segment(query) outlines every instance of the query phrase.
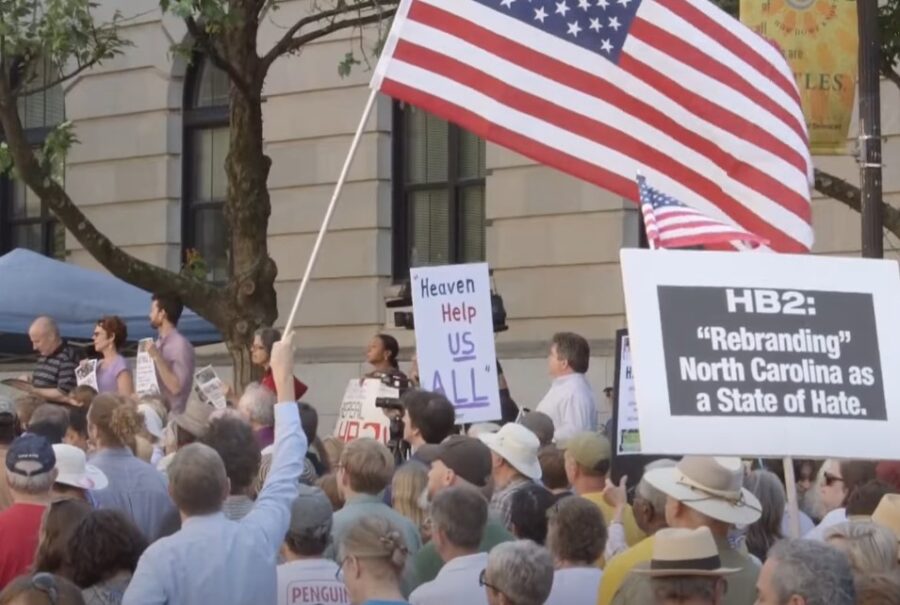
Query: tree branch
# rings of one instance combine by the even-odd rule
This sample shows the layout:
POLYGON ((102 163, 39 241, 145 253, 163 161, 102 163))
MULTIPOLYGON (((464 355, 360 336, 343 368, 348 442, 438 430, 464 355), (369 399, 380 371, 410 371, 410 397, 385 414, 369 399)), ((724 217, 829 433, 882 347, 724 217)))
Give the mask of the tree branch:
POLYGON ((75 77, 82 72, 96 65, 101 61, 101 57, 95 57, 88 62, 81 65, 71 72, 63 75, 46 84, 36 88, 31 88, 24 90, 16 88, 12 90, 14 95, 20 97, 24 97, 40 93, 46 91, 75 77))
POLYGON ((74 203, 57 181, 42 167, 28 143, 17 112, 16 101, 6 76, 0 74, 0 124, 20 179, 42 200, 93 257, 114 275, 127 282, 149 291, 165 290, 177 293, 187 305, 214 323, 221 319, 216 306, 210 303, 222 295, 221 289, 210 284, 189 278, 138 259, 122 250, 101 233, 74 203))
MULTIPOLYGON (((285 32, 281 38, 262 58, 263 65, 267 67, 279 57, 288 52, 292 42, 293 37, 303 28, 309 25, 323 20, 332 19, 348 12, 350 12, 347 6, 341 7, 315 13, 299 20, 285 32)), ((377 0, 370 0, 354 6, 352 10, 364 10, 368 8, 373 8, 377 5, 377 0)))
MULTIPOLYGON (((815 189, 827 196, 844 204, 857 212, 861 211, 861 194, 860 189, 851 183, 820 170, 815 169, 815 189)), ((900 210, 882 201, 882 218, 884 228, 900 238, 900 210)))
POLYGON ((212 64, 226 72, 231 80, 242 94, 250 101, 258 101, 260 95, 253 92, 250 83, 245 80, 242 73, 231 63, 225 59, 216 47, 213 41, 201 25, 192 17, 188 16, 184 19, 189 33, 202 49, 205 55, 212 64))

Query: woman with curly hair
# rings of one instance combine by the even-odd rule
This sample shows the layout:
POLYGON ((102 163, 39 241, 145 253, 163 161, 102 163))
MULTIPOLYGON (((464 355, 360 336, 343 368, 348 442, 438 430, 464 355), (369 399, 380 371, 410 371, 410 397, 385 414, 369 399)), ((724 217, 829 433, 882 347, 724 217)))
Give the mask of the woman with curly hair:
POLYGON ((161 536, 177 514, 171 500, 165 478, 152 466, 134 455, 135 438, 144 428, 144 420, 134 403, 120 396, 104 393, 95 397, 88 414, 88 428, 91 441, 96 449, 88 461, 103 472, 110 482, 107 488, 92 493, 98 508, 119 510, 131 519, 149 541, 154 541, 161 536))
POLYGON ((81 588, 86 605, 119 605, 141 555, 147 546, 146 540, 136 526, 117 510, 98 510, 90 513, 75 527, 69 545, 67 555, 73 581, 81 588))

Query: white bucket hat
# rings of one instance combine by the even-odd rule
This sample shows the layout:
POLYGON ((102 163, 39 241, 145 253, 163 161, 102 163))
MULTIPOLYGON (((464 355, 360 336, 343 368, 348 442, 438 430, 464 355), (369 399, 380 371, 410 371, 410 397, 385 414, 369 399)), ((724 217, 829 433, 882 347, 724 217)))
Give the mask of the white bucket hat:
POLYGON ((540 442, 535 434, 520 424, 508 423, 495 433, 481 434, 477 437, 492 451, 505 460, 514 468, 525 476, 534 480, 541 480, 542 473, 538 458, 538 451, 540 447, 540 442))
POLYGON ((162 419, 153 407, 148 404, 139 404, 137 409, 144 419, 145 426, 148 432, 157 439, 162 439, 164 435, 164 427, 162 419))
POLYGON ((59 473, 55 482, 83 489, 98 490, 107 487, 109 481, 103 471, 92 465, 87 464, 84 451, 74 446, 66 444, 54 444, 53 448, 56 459, 56 468, 59 473))
POLYGON ((654 469, 645 474, 645 478, 650 485, 687 506, 707 516, 720 521, 736 525, 749 525, 758 520, 762 512, 762 507, 758 499, 748 490, 742 487, 743 475, 743 464, 739 458, 686 456, 675 467, 654 469))

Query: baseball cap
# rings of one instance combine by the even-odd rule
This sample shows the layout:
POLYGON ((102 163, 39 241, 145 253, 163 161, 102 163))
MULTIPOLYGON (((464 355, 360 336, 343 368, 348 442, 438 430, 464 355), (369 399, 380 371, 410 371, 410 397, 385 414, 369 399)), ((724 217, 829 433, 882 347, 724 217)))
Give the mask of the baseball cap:
POLYGON ((452 470, 461 478, 477 487, 484 487, 491 474, 492 467, 490 449, 478 439, 460 435, 455 435, 446 439, 441 445, 434 460, 439 460, 448 468, 452 470))
POLYGON ((300 484, 298 495, 292 503, 289 531, 303 531, 328 526, 330 529, 333 513, 332 504, 325 493, 320 488, 300 484))
POLYGON ((9 471, 22 476, 29 477, 49 472, 55 468, 56 458, 50 442, 42 436, 27 433, 14 440, 7 451, 6 460, 6 466, 9 471))
POLYGON ((560 446, 560 448, 566 450, 578 464, 588 469, 596 470, 600 463, 611 460, 611 445, 608 439, 602 434, 593 432, 582 432, 575 435, 560 446))
POLYGON ((15 405, 13 400, 6 396, 0 396, 0 417, 6 416, 8 415, 14 418, 17 416, 15 405))

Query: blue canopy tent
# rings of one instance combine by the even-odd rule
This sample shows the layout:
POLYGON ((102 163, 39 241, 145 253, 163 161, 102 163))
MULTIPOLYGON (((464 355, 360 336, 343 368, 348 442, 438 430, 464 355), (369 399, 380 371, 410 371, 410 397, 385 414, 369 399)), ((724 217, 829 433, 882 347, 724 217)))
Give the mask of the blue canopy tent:
MULTIPOLYGON (((27 334, 30 324, 39 314, 55 318, 64 339, 90 341, 96 321, 105 315, 118 315, 127 325, 129 342, 156 336, 156 331, 149 325, 150 294, 111 275, 55 260, 25 249, 16 249, 0 257, 0 355, 6 357, 30 354, 32 350, 27 334)), ((178 324, 179 331, 195 345, 207 344, 221 341, 221 335, 213 325, 186 308, 178 324)))

